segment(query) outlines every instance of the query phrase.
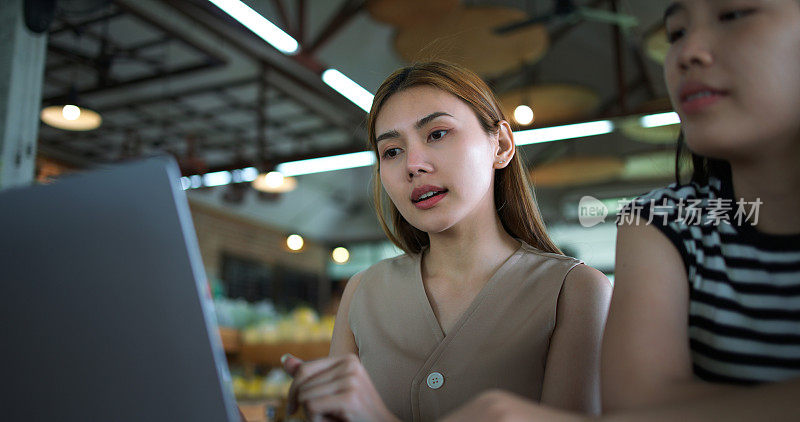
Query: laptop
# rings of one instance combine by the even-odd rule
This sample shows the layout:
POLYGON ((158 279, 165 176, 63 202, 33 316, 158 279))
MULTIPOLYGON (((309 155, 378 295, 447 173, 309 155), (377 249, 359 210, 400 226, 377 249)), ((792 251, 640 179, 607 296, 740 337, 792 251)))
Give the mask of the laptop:
POLYGON ((0 421, 240 421, 218 331, 187 199, 181 187, 179 168, 172 158, 158 157, 64 178, 50 185, 28 187, 0 192, 0 322, 3 326, 0 350, 1 373, 0 421))

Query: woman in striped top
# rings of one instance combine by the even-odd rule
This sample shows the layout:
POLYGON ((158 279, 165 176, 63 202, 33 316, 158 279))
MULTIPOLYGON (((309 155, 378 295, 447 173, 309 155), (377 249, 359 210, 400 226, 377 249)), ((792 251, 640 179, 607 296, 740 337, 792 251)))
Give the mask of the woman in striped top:
MULTIPOLYGON (((800 0, 684 0, 672 3, 664 14, 671 45, 664 67, 670 98, 683 123, 678 157, 684 140, 692 153, 694 168, 691 183, 670 185, 635 200, 620 216, 617 246, 616 280, 602 350, 602 386, 604 418, 619 420, 800 420, 800 194, 800 0)), ((489 393, 467 406, 449 420, 510 420, 581 420, 580 416, 561 413, 527 403, 504 393, 489 393)))
MULTIPOLYGON (((691 183, 683 185, 677 183, 638 198, 621 212, 618 218, 625 236, 636 236, 644 230, 649 249, 656 247, 660 254, 672 248, 678 252, 679 262, 668 262, 683 271, 682 278, 675 277, 686 289, 680 292, 679 303, 666 300, 670 293, 663 291, 662 305, 685 309, 688 297, 688 336, 692 372, 698 379, 714 383, 748 385, 785 380, 800 376, 800 234, 775 234, 760 231, 760 208, 765 205, 756 198, 753 202, 734 197, 729 166, 722 162, 709 166, 714 175, 695 170, 691 183), (652 233, 652 229, 630 229, 639 219, 638 225, 651 225, 661 233, 652 233)), ((616 345, 614 335, 616 326, 612 325, 606 340, 622 354, 629 347, 627 334, 620 330, 616 345)), ((607 369, 621 371, 629 370, 609 355, 607 369)), ((634 260, 649 265, 640 256, 643 251, 634 251, 634 260)), ((624 373, 607 371, 612 380, 624 373)), ((667 256, 661 256, 659 265, 667 265, 667 256)), ((686 345, 682 344, 681 355, 685 355, 686 345)), ((655 283, 659 279, 649 272, 655 283)), ((659 331, 650 335, 664 335, 659 331)), ((658 289, 669 289, 668 284, 658 289)))

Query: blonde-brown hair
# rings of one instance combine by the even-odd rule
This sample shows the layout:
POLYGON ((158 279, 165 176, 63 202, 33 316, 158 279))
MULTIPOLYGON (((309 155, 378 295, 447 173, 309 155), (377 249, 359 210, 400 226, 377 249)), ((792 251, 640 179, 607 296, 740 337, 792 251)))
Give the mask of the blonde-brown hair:
MULTIPOLYGON (((458 65, 441 62, 423 62, 397 70, 382 83, 374 97, 367 124, 370 147, 378 159, 373 176, 373 198, 379 221, 388 238, 396 245, 407 253, 420 253, 429 243, 428 235, 407 222, 382 188, 379 175, 380 158, 378 154, 375 127, 377 116, 387 99, 396 93, 415 86, 426 85, 435 87, 453 95, 465 102, 474 112, 483 129, 490 134, 496 134, 499 129, 499 122, 506 119, 493 92, 480 77, 471 71, 458 65), (392 224, 392 229, 387 223, 387 215, 392 224)), ((521 159, 517 152, 505 168, 496 170, 494 189, 495 206, 504 229, 511 235, 543 251, 561 254, 559 249, 548 236, 521 159)))

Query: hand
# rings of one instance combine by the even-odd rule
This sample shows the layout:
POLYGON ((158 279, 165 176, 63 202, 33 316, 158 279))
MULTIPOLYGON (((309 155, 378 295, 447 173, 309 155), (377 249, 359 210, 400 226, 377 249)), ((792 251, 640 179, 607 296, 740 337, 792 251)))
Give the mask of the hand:
POLYGON ((441 422, 464 422, 481 421, 504 422, 542 421, 555 422, 588 422, 590 417, 557 410, 538 404, 508 392, 495 390, 483 393, 444 418, 441 422))
POLYGON ((309 418, 314 421, 326 420, 355 422, 368 421, 398 421, 385 406, 358 357, 352 354, 332 357, 306 362, 290 355, 285 355, 282 359, 284 370, 294 378, 288 394, 287 414, 295 413, 299 405, 303 405, 309 418))

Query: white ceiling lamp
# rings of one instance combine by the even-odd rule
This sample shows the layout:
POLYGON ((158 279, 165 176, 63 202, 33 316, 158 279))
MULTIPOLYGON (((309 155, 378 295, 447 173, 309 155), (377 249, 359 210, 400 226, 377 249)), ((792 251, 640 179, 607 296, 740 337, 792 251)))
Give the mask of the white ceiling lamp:
POLYGON ((662 145, 667 145, 674 144, 680 135, 681 128, 679 116, 673 112, 661 113, 642 116, 633 116, 621 119, 617 123, 618 130, 629 139, 639 142, 662 145))
POLYGON ((338 264, 344 264, 348 262, 350 258, 350 253, 346 248, 342 247, 338 247, 333 250, 331 255, 333 260, 338 264))
POLYGON ((283 193, 291 191, 295 189, 297 185, 296 179, 292 177, 286 177, 278 171, 272 171, 258 176, 252 183, 253 188, 260 191, 270 193, 283 193))
POLYGON ((291 55, 297 53, 299 49, 299 44, 295 39, 257 12, 239 0, 208 0, 221 9, 268 43, 283 53, 291 55))
POLYGON ((370 166, 376 163, 375 153, 371 151, 363 151, 359 152, 311 159, 283 163, 277 166, 277 170, 285 176, 293 176, 338 170, 352 168, 370 166))
POLYGON ((606 134, 614 131, 614 123, 608 120, 598 121, 545 128, 535 129, 514 132, 515 144, 519 146, 524 145, 572 139, 606 134))
POLYGON ((524 126, 528 125, 533 122, 534 118, 534 111, 528 106, 523 104, 516 107, 514 111, 514 118, 517 123, 524 126))
POLYGON ((222 186, 230 184, 232 180, 232 173, 228 171, 219 171, 217 172, 207 173, 202 176, 203 182, 203 187, 209 187, 222 186))
POLYGON ((183 190, 205 187, 223 186, 223 185, 247 182, 252 182, 258 177, 259 173, 257 168, 253 167, 248 167, 241 169, 237 169, 230 171, 222 171, 198 175, 194 175, 186 177, 181 177, 180 181, 183 190))
POLYGON ((642 127, 647 128, 679 124, 681 123, 679 115, 675 112, 666 112, 668 113, 663 113, 647 115, 640 118, 640 123, 642 127))
POLYGON ((287 237, 286 241, 286 245, 290 251, 299 251, 303 248, 304 244, 304 239, 300 235, 296 234, 292 234, 287 237))
POLYGON ((367 112, 369 112, 373 101, 374 95, 336 69, 328 69, 322 73, 322 79, 325 83, 362 109, 367 112))
POLYGON ((41 120, 48 125, 60 129, 74 131, 88 131, 98 128, 102 123, 102 118, 98 113, 90 109, 72 104, 58 105, 45 107, 41 112, 41 120))

